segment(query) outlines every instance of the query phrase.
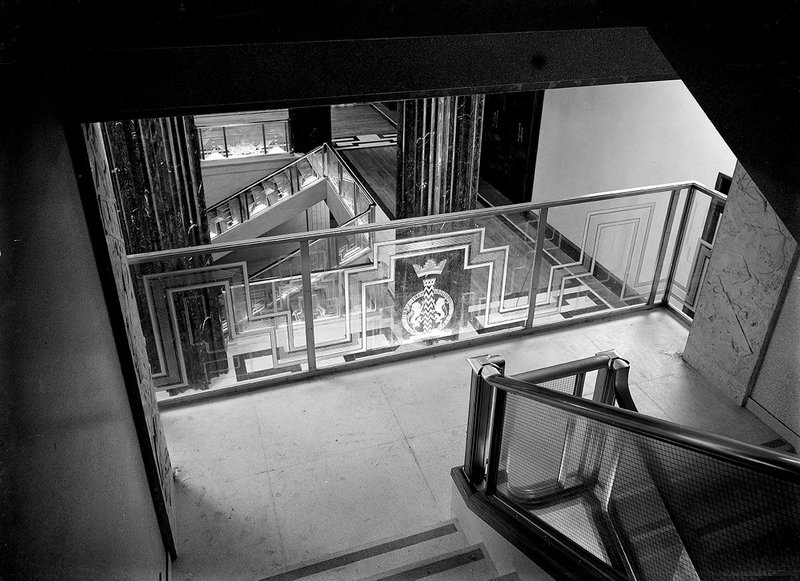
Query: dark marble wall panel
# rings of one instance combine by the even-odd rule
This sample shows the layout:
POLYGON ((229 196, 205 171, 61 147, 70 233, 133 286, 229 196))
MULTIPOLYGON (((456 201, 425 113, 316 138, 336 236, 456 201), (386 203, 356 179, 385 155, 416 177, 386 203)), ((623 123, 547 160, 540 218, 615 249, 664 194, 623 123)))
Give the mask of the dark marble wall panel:
MULTIPOLYGON (((200 162, 197 130, 191 116, 119 120, 100 124, 103 138, 124 248, 130 254, 206 244, 210 242, 200 162)), ((219 291, 209 289, 196 291, 197 300, 189 302, 185 308, 192 327, 179 335, 180 345, 187 364, 187 381, 199 389, 207 388, 210 380, 228 370, 225 357, 210 356, 211 353, 225 353, 225 343, 218 304, 219 291), (194 345, 188 336, 203 336, 203 342, 194 345)), ((163 372, 156 344, 156 331, 151 324, 144 287, 136 277, 134 293, 140 308, 139 315, 151 364, 155 373, 163 372)), ((210 265, 211 259, 209 254, 167 261, 142 264, 136 271, 141 275, 210 265)))
POLYGON ((702 285, 698 306, 684 352, 684 359, 739 403, 743 402, 761 350, 767 337, 772 317, 781 296, 781 290, 787 278, 797 244, 743 167, 737 163, 727 203, 720 224, 706 278, 702 285))
POLYGON ((145 341, 139 317, 133 284, 128 264, 123 232, 120 223, 112 179, 105 153, 105 147, 100 124, 88 124, 83 127, 94 184, 101 213, 118 296, 126 322, 126 330, 131 356, 135 365, 141 405, 147 425, 151 448, 152 460, 157 468, 161 500, 170 522, 170 528, 174 532, 174 484, 169 453, 158 410, 145 341))
POLYGON ((102 124, 103 135, 119 209, 122 231, 129 254, 210 243, 209 237, 200 163, 197 131, 192 117, 167 117, 146 119, 113 121, 102 124))

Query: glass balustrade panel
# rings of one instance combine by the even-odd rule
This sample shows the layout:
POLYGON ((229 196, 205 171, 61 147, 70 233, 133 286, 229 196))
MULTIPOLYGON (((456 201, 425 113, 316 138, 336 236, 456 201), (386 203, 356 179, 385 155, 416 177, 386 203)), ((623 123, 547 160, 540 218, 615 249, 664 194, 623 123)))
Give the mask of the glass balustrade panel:
POLYGON ((687 187, 680 190, 675 215, 673 218, 670 234, 667 244, 663 266, 658 284, 654 301, 657 303, 663 302, 669 278, 670 271, 675 252, 675 247, 679 240, 680 228, 683 215, 685 211, 685 204, 689 191, 687 187))
POLYGON ((201 153, 202 159, 206 160, 223 159, 227 157, 227 153, 225 145, 225 139, 223 127, 206 127, 199 129, 201 148, 201 153))
POLYGON ((314 298, 314 328, 318 367, 338 365, 364 358, 387 355, 465 340, 483 334, 521 328, 526 320, 530 281, 535 249, 535 215, 511 215, 442 222, 424 226, 385 229, 380 231, 331 237, 326 242, 335 267, 317 270, 311 275, 314 298))
POLYGON ((689 317, 693 317, 705 278, 724 205, 723 201, 696 190, 688 211, 688 217, 676 260, 674 274, 668 299, 670 306, 689 317))
POLYGON ((263 155, 265 151, 264 144, 264 133, 263 135, 261 124, 245 124, 224 127, 227 146, 227 157, 232 158, 236 158, 257 155, 263 155))
POLYGON ((355 199, 356 191, 356 185, 351 176, 345 170, 342 180, 339 185, 339 195, 349 214, 354 216, 356 213, 355 199))
MULTIPOLYGON (((222 388, 307 370, 307 360, 302 277, 287 268, 276 268, 272 276, 265 276, 258 280, 250 280, 250 270, 268 261, 273 262, 281 256, 269 256, 275 249, 266 247, 239 259, 234 253, 222 256, 215 254, 135 265, 131 267, 148 354, 159 398, 222 388)), ((283 253, 293 257, 300 246, 283 244, 283 253)))
POLYGON ((312 168, 313 175, 317 176, 317 178, 321 178, 325 176, 325 148, 321 148, 307 155, 307 159, 312 168))
POLYGON ((288 124, 286 121, 262 122, 265 150, 265 154, 282 154, 292 151, 288 139, 288 124))
MULTIPOLYGON (((657 260, 670 198, 669 192, 574 204, 550 208, 548 212, 542 263, 538 284, 534 325, 556 323, 567 319, 629 308, 647 303, 654 280, 657 260)), ((668 277, 669 265, 661 273, 662 278, 668 277)))

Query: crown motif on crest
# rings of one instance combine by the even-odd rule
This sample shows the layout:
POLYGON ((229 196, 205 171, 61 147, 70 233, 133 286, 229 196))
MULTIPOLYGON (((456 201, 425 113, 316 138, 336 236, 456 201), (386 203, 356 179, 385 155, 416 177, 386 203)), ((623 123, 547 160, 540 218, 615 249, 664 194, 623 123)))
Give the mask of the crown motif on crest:
POLYGON ((432 259, 427 259, 423 265, 413 264, 413 267, 418 277, 437 276, 443 272, 447 259, 442 260, 441 262, 437 263, 432 259))

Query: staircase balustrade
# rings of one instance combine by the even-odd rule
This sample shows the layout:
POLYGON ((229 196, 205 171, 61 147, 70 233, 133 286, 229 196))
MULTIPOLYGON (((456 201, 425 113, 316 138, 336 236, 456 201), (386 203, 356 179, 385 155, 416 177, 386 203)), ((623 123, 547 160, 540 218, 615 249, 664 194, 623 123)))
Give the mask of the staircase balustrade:
POLYGON ((312 153, 314 176, 323 168, 323 177, 357 214, 349 224, 334 229, 215 243, 209 245, 128 256, 135 284, 142 285, 149 301, 139 307, 141 316, 150 320, 153 332, 147 334, 158 389, 176 395, 188 389, 224 388, 263 383, 286 375, 359 364, 377 358, 396 359, 472 343, 548 329, 576 321, 663 307, 688 320, 697 301, 704 264, 713 241, 708 223, 725 201, 725 196, 692 181, 603 193, 543 203, 519 204, 372 224, 374 209, 334 151, 323 147, 312 153), (219 300, 226 349, 208 353, 202 322, 187 319, 186 312, 203 312, 200 303, 212 291, 219 300), (198 382, 187 377, 203 377, 202 370, 187 374, 185 360, 211 366, 224 360, 227 373, 198 382), (215 264, 204 259, 235 251, 248 258, 238 263, 215 264), (197 257, 197 268, 179 270, 169 269, 171 259, 197 257), (202 356, 184 357, 186 350, 197 350, 202 356))
MULTIPOLYGON (((529 536, 517 546, 559 578, 651 580, 796 579, 800 566, 800 461, 797 457, 663 421, 612 406, 634 407, 627 389, 627 363, 612 353, 506 378, 505 362, 498 356, 471 358, 472 376, 468 430, 464 467, 453 472, 466 498, 502 533, 521 527, 529 536), (584 376, 597 372, 592 400, 583 393, 584 376)), ((507 535, 518 541, 524 535, 507 535)))

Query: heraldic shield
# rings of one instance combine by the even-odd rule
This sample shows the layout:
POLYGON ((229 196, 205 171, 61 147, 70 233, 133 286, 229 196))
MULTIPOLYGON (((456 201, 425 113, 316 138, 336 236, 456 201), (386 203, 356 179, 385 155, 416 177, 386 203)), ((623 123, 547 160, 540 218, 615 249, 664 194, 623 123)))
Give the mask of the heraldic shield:
POLYGON ((396 282, 395 311, 403 339, 408 340, 443 338, 457 335, 462 313, 461 298, 464 290, 469 291, 469 273, 464 270, 464 250, 460 249, 408 257, 398 257, 396 263, 396 282))

